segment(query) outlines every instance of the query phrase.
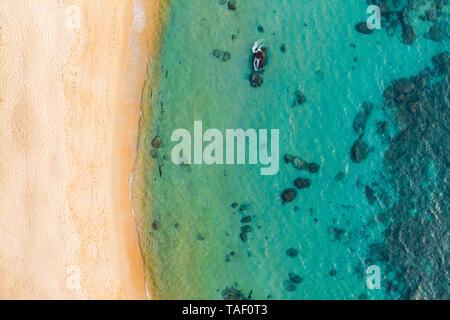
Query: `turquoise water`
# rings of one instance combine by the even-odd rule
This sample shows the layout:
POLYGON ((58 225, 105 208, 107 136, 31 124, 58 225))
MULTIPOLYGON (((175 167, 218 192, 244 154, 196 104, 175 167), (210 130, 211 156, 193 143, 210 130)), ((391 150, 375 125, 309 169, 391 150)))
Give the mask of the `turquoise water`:
MULTIPOLYGON (((388 147, 376 132, 376 122, 385 121, 397 131, 394 119, 384 107, 383 90, 395 79, 412 76, 430 65, 432 57, 445 49, 445 43, 434 42, 421 36, 431 24, 410 15, 419 37, 412 45, 402 44, 400 28, 392 37, 383 29, 368 35, 359 34, 353 26, 367 18, 365 1, 276 1, 272 0, 238 1, 236 11, 231 11, 219 1, 208 0, 190 1, 172 0, 161 57, 161 78, 155 96, 148 122, 141 126, 142 143, 139 152, 149 166, 144 175, 148 192, 146 212, 140 212, 140 219, 144 220, 141 238, 148 261, 154 297, 186 299, 222 299, 225 288, 235 288, 245 296, 257 299, 374 299, 397 298, 400 294, 387 292, 384 280, 392 277, 385 262, 378 262, 383 277, 380 290, 368 290, 364 273, 371 260, 369 246, 385 241, 383 231, 387 228, 375 217, 388 208, 385 202, 378 200, 370 204, 365 193, 365 186, 377 181, 383 169, 383 158, 388 147), (204 129, 280 129, 280 170, 276 176, 261 176, 259 165, 201 165, 177 166, 170 161, 171 148, 176 144, 169 140, 174 129, 185 128, 192 132, 195 120, 202 120, 204 129), (371 148, 367 159, 360 163, 351 162, 350 151, 358 135, 352 128, 352 122, 365 100, 375 105, 366 125, 364 139, 371 148), (253 89, 249 84, 251 46, 261 38, 269 51, 263 86, 253 89), (312 187, 299 190, 295 200, 282 206, 281 191, 293 187, 293 181, 299 177, 312 179, 312 187), (282 159, 287 153, 321 165, 318 173, 297 170, 282 159), (240 240, 241 219, 248 215, 252 217, 247 242, 240 240), (285 289, 289 273, 295 273, 303 279, 293 292, 285 289), (232 58, 225 62, 213 56, 213 49, 228 51, 232 58), (297 89, 305 95, 306 103, 292 107, 297 89), (155 149, 149 144, 155 136, 161 137, 162 147, 155 149), (285 253, 288 248, 298 249, 298 255, 292 258, 285 253), (340 171, 346 175, 340 182, 334 179, 340 171), (238 208, 243 204, 250 205, 243 213, 238 208), (157 152, 156 160, 151 157, 150 150, 157 152), (286 51, 279 50, 284 43, 286 51), (261 25, 265 32, 257 31, 261 25)), ((399 196, 385 186, 393 200, 399 196)))

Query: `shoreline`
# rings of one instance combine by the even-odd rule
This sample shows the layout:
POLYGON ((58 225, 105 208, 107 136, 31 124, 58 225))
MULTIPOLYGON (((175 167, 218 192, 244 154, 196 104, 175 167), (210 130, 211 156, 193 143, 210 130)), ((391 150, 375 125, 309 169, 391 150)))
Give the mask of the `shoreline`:
POLYGON ((150 256, 146 246, 148 238, 147 232, 151 227, 151 223, 149 219, 152 215, 150 208, 147 204, 153 200, 149 200, 148 187, 146 183, 146 175, 144 171, 154 169, 154 162, 147 163, 145 155, 147 149, 141 146, 149 145, 152 141, 151 130, 152 121, 150 121, 154 116, 154 105, 159 87, 159 82, 161 74, 160 62, 162 58, 162 48, 167 25, 170 0, 166 1, 162 0, 159 10, 160 17, 159 18, 160 24, 157 30, 157 39, 153 42, 155 54, 151 58, 148 63, 145 83, 142 90, 140 107, 139 128, 135 160, 130 178, 130 201, 138 228, 139 240, 144 268, 145 278, 145 291, 148 300, 158 299, 155 287, 157 283, 153 269, 152 259, 156 257, 150 256))
POLYGON ((0 4, 0 71, 6 75, 0 82, 0 117, 2 141, 1 155, 5 161, 0 168, 1 189, 0 208, 3 214, 0 234, 4 240, 0 247, 0 299, 146 299, 146 280, 137 226, 130 200, 130 181, 136 158, 141 104, 144 85, 148 85, 146 78, 148 62, 158 54, 162 1, 149 2, 144 0, 94 1, 86 0, 33 2, 25 1, 5 1, 0 4), (67 15, 77 11, 66 10, 80 8, 80 28, 69 28, 67 15))

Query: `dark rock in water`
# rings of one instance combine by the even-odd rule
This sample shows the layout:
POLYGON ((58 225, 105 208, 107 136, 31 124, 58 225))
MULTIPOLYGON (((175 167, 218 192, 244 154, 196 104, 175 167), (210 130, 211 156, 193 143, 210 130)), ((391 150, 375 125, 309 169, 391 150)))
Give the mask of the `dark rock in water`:
POLYGON ((239 235, 240 239, 244 242, 247 242, 247 233, 243 232, 242 231, 239 235))
POLYGON ((226 51, 226 52, 223 53, 222 57, 222 61, 226 62, 230 60, 231 59, 231 55, 230 53, 226 51))
POLYGON ((233 42, 234 41, 238 38, 238 35, 237 34, 233 34, 231 38, 233 42))
POLYGON ((355 132, 360 135, 360 134, 364 133, 366 124, 371 113, 374 107, 372 103, 365 101, 362 105, 362 110, 357 113, 353 121, 353 125, 352 125, 355 132))
POLYGON ((225 262, 227 263, 231 261, 231 257, 227 254, 226 256, 225 254, 225 262))
POLYGON ((232 11, 238 10, 237 9, 236 2, 235 0, 230 0, 228 3, 228 9, 232 11))
POLYGON ((154 222, 153 220, 152 227, 153 231, 157 231, 159 228, 159 223, 156 219, 154 222))
POLYGON ((304 160, 299 157, 295 156, 293 162, 294 169, 295 168, 300 170, 304 170, 308 169, 308 163, 304 161, 304 160))
POLYGON ((240 211, 242 212, 247 210, 250 206, 249 204, 242 204, 239 208, 240 211))
POLYGON ((296 290, 296 286, 289 281, 288 280, 284 280, 283 282, 283 286, 285 290, 291 292, 296 290))
POLYGON ((251 222, 252 219, 251 216, 244 216, 246 217, 242 218, 240 222, 243 223, 247 223, 251 222))
POLYGON ((237 208, 238 207, 238 203, 232 203, 231 206, 233 208, 237 208))
POLYGON ((224 300, 245 300, 245 296, 241 291, 234 287, 229 287, 231 288, 226 287, 222 292, 222 296, 224 300))
POLYGON ((310 173, 316 173, 320 170, 320 166, 317 164, 313 162, 312 162, 308 164, 308 169, 310 173))
POLYGON ((196 237, 198 239, 196 240, 203 241, 205 239, 203 235, 199 233, 198 233, 196 237))
POLYGON ((294 258, 298 255, 298 250, 294 248, 290 248, 286 250, 286 253, 289 257, 294 258))
POLYGON ((414 113, 418 111, 416 110, 419 110, 422 105, 422 102, 420 101, 412 101, 408 102, 408 107, 410 111, 410 112, 414 113))
POLYGON ((366 197, 371 205, 372 205, 376 202, 377 198, 373 189, 366 185, 365 188, 365 193, 366 197))
POLYGON ((383 135, 387 133, 388 126, 388 122, 386 121, 381 121, 376 123, 377 133, 381 135, 381 134, 383 135))
POLYGON ((395 96, 395 91, 393 86, 390 86, 384 90, 383 95, 385 98, 389 99, 393 99, 395 96))
POLYGON ((398 18, 400 22, 404 27, 408 26, 409 22, 409 17, 407 8, 404 8, 404 9, 398 12, 397 13, 398 18))
POLYGON ((310 179, 304 178, 296 178, 294 182, 295 186, 299 189, 307 188, 311 186, 312 181, 310 179))
POLYGON ((436 11, 435 7, 430 8, 429 10, 425 11, 425 15, 424 18, 429 21, 431 22, 435 22, 436 20, 436 11))
POLYGON ((435 24, 429 28, 429 31, 423 36, 426 38, 436 42, 441 42, 445 36, 444 30, 439 26, 435 24))
POLYGON ((285 53, 286 51, 286 44, 282 44, 280 47, 281 52, 285 53))
POLYGON ((411 25, 408 25, 403 28, 402 40, 404 44, 411 44, 416 40, 417 36, 417 35, 414 29, 411 25))
POLYGON ((415 85, 413 81, 407 78, 400 78, 395 84, 395 89, 399 92, 403 94, 405 94, 413 91, 415 87, 415 85))
POLYGON ((358 300, 367 300, 368 298, 367 294, 361 294, 358 296, 358 300))
POLYGON ((290 155, 286 154, 285 156, 284 154, 284 159, 285 163, 290 163, 294 161, 294 157, 290 155))
POLYGON ((303 95, 301 91, 297 90, 295 93, 295 99, 293 105, 293 106, 297 106, 302 104, 306 102, 306 97, 303 95))
POLYGON ((339 172, 335 177, 335 181, 342 181, 345 177, 345 173, 341 172, 339 172))
POLYGON ((263 83, 263 79, 262 75, 258 72, 254 71, 252 71, 249 78, 250 82, 250 86, 256 88, 256 87, 260 87, 263 83))
POLYGON ((241 226, 241 231, 247 233, 251 232, 251 226, 249 225, 243 225, 245 226, 241 226))
POLYGON ((333 277, 337 275, 337 271, 335 269, 331 269, 333 270, 330 270, 329 275, 333 277))
POLYGON ((162 144, 162 142, 161 138, 157 137, 156 137, 152 140, 151 145, 155 148, 160 148, 162 144))
POLYGON ((289 279, 292 283, 299 284, 303 281, 303 278, 298 275, 299 274, 293 273, 289 273, 288 275, 289 279))
POLYGON ((229 61, 231 58, 231 54, 229 52, 218 49, 214 49, 213 52, 213 56, 225 62, 229 61))
POLYGON ((260 24, 257 28, 258 32, 263 33, 264 33, 264 29, 260 24))
POLYGON ((150 154, 153 159, 156 159, 158 154, 156 150, 152 149, 151 151, 150 149, 150 154))
POLYGON ((329 229, 330 233, 332 233, 335 240, 336 240, 342 241, 346 234, 345 229, 337 227, 330 227, 329 229))
POLYGON ((374 30, 373 29, 369 29, 367 25, 367 22, 361 22, 355 25, 356 32, 357 31, 363 34, 368 34, 366 35, 373 33, 374 30))
POLYGON ((324 78, 324 74, 321 70, 317 70, 315 74, 316 78, 317 81, 319 82, 323 80, 324 78))
POLYGON ((369 148, 367 144, 360 139, 359 139, 357 140, 356 140, 351 149, 350 156, 352 161, 356 163, 360 163, 361 162, 367 158, 369 153, 369 148))
POLYGON ((450 55, 448 51, 444 51, 446 52, 443 52, 434 56, 433 56, 432 60, 433 64, 439 73, 443 73, 448 71, 450 64, 450 55))
POLYGON ((214 57, 219 58, 223 55, 223 51, 219 49, 214 49, 213 51, 213 55, 214 57))
POLYGON ((297 192, 296 190, 292 188, 287 188, 289 189, 284 190, 282 194, 283 205, 284 203, 288 203, 294 200, 297 194, 297 192))

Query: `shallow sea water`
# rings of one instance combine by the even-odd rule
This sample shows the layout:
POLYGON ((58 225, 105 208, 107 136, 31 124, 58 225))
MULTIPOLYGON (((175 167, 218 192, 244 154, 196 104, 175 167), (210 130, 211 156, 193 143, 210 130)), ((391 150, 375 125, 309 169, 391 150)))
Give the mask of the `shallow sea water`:
MULTIPOLYGON (((377 222, 376 215, 386 209, 384 201, 369 204, 364 187, 377 179, 383 170, 383 157, 388 147, 376 133, 376 121, 387 121, 395 129, 395 124, 383 109, 383 91, 392 80, 413 75, 431 64, 432 56, 444 50, 445 44, 428 40, 421 36, 431 24, 412 16, 419 37, 412 46, 401 43, 401 30, 389 37, 383 28, 367 36, 355 31, 355 24, 368 18, 366 1, 297 1, 277 0, 237 1, 237 11, 233 11, 213 0, 184 1, 172 0, 162 49, 161 74, 150 112, 146 123, 141 124, 139 155, 149 165, 141 170, 149 196, 144 196, 145 212, 139 212, 141 238, 155 297, 185 299, 222 299, 226 288, 236 288, 243 296, 258 299, 375 299, 398 298, 395 293, 387 293, 383 282, 380 290, 368 290, 364 273, 370 260, 369 245, 384 241, 385 224, 377 222), (177 166, 170 161, 171 148, 176 144, 169 140, 174 129, 186 127, 192 134, 194 121, 203 121, 203 129, 280 129, 280 169, 277 175, 261 176, 259 165, 201 165, 177 166), (350 149, 359 135, 352 129, 353 120, 365 100, 375 105, 366 125, 364 139, 371 148, 367 159, 358 165, 350 160, 350 149), (263 86, 253 89, 249 84, 251 46, 261 38, 269 51, 263 86), (297 177, 312 179, 312 187, 300 190, 293 202, 282 205, 281 191, 292 186, 297 177), (321 165, 318 173, 297 170, 282 160, 287 153, 321 165), (241 219, 249 214, 252 218, 247 243, 240 239, 241 219), (303 278, 293 291, 285 290, 291 272, 303 278), (214 48, 230 52, 231 60, 224 62, 213 56, 214 48), (306 103, 292 106, 297 89, 305 95, 306 103), (155 136, 161 137, 162 147, 155 149, 149 144, 155 136), (285 253, 288 248, 298 249, 298 255, 292 258, 285 253), (346 175, 340 182, 334 179, 340 171, 346 175), (249 207, 243 212, 238 209, 243 203, 249 207), (151 149, 158 153, 155 159, 150 155, 151 149), (283 43, 287 49, 284 53, 280 49, 283 43), (231 203, 239 203, 238 208, 232 208, 231 203), (261 25, 265 32, 257 31, 261 25)), ((383 187, 394 200, 397 196, 387 185, 383 187)), ((382 262, 378 262, 382 273, 388 269, 382 262)))

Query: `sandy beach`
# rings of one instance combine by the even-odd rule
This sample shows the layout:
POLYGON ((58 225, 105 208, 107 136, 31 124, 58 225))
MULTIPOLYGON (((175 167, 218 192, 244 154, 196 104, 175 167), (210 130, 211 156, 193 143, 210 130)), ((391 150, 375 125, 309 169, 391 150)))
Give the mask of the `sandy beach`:
POLYGON ((145 279, 136 223, 132 213, 129 197, 129 182, 135 159, 141 99, 149 59, 157 53, 160 1, 104 0, 42 1, 4 0, 0 2, 0 158, 0 280, 0 299, 146 299, 145 279))

